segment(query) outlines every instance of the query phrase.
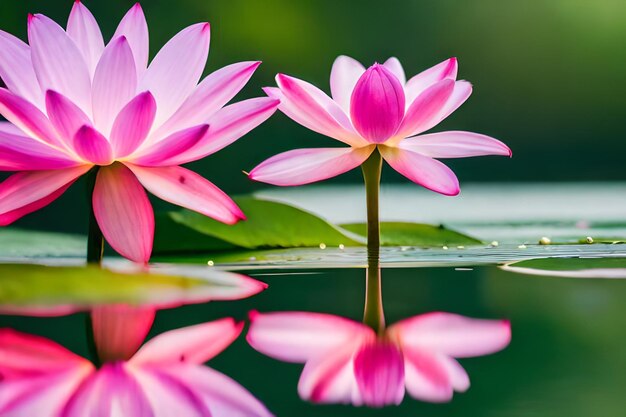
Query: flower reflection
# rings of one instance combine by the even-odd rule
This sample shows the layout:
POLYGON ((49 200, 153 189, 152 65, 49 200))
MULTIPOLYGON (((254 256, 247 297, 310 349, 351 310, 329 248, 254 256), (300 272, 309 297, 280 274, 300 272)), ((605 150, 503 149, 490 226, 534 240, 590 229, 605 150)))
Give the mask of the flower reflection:
POLYGON ((152 323, 153 311, 142 309, 129 316, 127 308, 117 306, 91 315, 104 336, 99 338, 97 329, 95 338, 100 358, 105 361, 99 369, 86 359, 45 338, 21 333, 10 329, 0 329, 0 416, 60 416, 64 417, 119 416, 143 417, 148 416, 271 416, 268 409, 234 380, 201 364, 217 355, 235 340, 241 332, 243 324, 229 318, 166 332, 152 339, 136 351, 136 339, 126 336, 146 333, 152 323), (121 326, 123 316, 132 318, 126 326, 121 326))
POLYGON ((473 319, 450 313, 436 312, 415 316, 401 321, 377 333, 370 326, 338 316, 307 312, 253 313, 249 314, 252 323, 246 339, 258 351, 280 360, 305 364, 298 386, 300 398, 317 403, 347 403, 377 407, 401 403, 406 392, 415 399, 432 402, 445 402, 451 400, 454 391, 463 392, 469 388, 470 382, 467 373, 455 359, 485 355, 499 351, 509 344, 511 335, 509 322, 505 320, 491 320, 473 319))

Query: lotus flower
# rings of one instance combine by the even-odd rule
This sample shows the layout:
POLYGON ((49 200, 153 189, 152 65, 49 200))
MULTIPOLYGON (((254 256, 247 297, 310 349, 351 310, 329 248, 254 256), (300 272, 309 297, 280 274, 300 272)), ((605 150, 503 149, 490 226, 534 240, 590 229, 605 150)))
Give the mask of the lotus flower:
POLYGON ((509 321, 472 319, 449 313, 431 313, 417 316, 400 321, 378 334, 371 328, 361 323, 333 315, 304 312, 259 313, 253 312, 250 317, 252 323, 246 338, 252 347, 265 354, 280 360, 305 364, 298 386, 300 398, 317 403, 340 403, 378 407, 401 403, 406 391, 415 399, 432 402, 445 402, 451 400, 454 391, 463 392, 469 388, 470 382, 467 374, 455 358, 480 356, 499 351, 510 343, 510 326, 509 321))
POLYGON ((454 57, 435 66, 406 81, 403 68, 397 58, 391 58, 381 65, 376 63, 366 70, 359 62, 346 56, 340 56, 334 62, 330 76, 331 98, 318 88, 304 81, 282 74, 277 75, 276 80, 279 88, 265 88, 266 93, 271 97, 280 99, 279 109, 293 120, 314 131, 346 143, 349 147, 298 149, 279 154, 263 162, 250 172, 250 179, 281 186, 301 185, 334 177, 363 164, 376 149, 395 170, 416 183, 444 195, 456 195, 460 191, 457 177, 448 167, 434 158, 455 158, 488 155, 511 155, 510 149, 503 143, 490 137, 470 132, 456 131, 422 134, 435 126, 459 107, 471 95, 472 85, 466 81, 457 81, 457 62, 454 57))
POLYGON ((66 30, 44 15, 29 15, 28 20, 28 45, 10 34, 0 31, 0 76, 8 88, 0 88, 0 113, 9 121, 0 123, 0 171, 19 171, 0 184, 0 225, 7 225, 27 214, 46 206, 58 197, 79 177, 95 166, 99 167, 92 199, 94 215, 105 238, 118 253, 136 262, 145 262, 150 258, 154 231, 154 214, 144 188, 160 198, 230 224, 244 218, 243 213, 227 195, 210 182, 179 165, 200 159, 219 150, 245 134, 269 117, 276 110, 277 100, 265 97, 246 100, 224 107, 246 83, 260 62, 240 62, 217 70, 198 84, 204 69, 209 49, 210 28, 208 23, 199 23, 182 30, 161 49, 148 66, 148 29, 141 7, 137 4, 125 15, 106 47, 97 23, 86 7, 77 0, 72 9, 66 30))
MULTIPOLYGON (((0 415, 8 417, 26 416, 49 417, 99 417, 112 416, 153 417, 178 415, 183 416, 228 417, 232 416, 261 417, 271 416, 268 410, 246 390, 232 379, 201 364, 223 351, 240 333, 243 325, 229 318, 163 333, 150 340, 135 353, 134 344, 142 341, 152 320, 140 310, 132 311, 123 307, 118 313, 122 313, 121 320, 131 320, 135 325, 116 327, 115 322, 103 321, 95 315, 94 330, 101 358, 107 359, 97 370, 92 363, 47 339, 6 329, 0 331, 0 415)), ((110 319, 113 311, 100 312, 110 319)))

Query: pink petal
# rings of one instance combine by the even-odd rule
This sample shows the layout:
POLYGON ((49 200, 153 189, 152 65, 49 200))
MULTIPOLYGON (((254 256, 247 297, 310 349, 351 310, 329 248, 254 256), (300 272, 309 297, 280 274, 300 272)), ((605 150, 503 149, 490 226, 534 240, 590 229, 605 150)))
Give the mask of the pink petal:
POLYGON ((107 362, 130 359, 137 351, 144 341, 154 321, 156 310, 153 306, 138 307, 125 305, 105 305, 94 307, 91 312, 91 320, 94 339, 100 361, 107 362))
POLYGON ((6 32, 0 30, 0 77, 11 92, 21 97, 35 105, 36 107, 43 108, 43 95, 34 71, 31 59, 31 54, 30 47, 21 40, 6 32))
POLYGON ((114 154, 118 159, 127 156, 136 150, 145 140, 153 124, 156 113, 156 101, 150 92, 145 92, 140 94, 130 101, 118 114, 114 121, 110 136, 114 154))
POLYGON ((80 176, 91 168, 87 164, 77 167, 60 170, 42 171, 25 171, 14 174, 0 184, 0 226, 5 226, 24 216, 49 204, 57 198, 80 176))
POLYGON ((411 397, 419 400, 438 403, 443 402, 447 402, 451 400, 454 392, 452 384, 451 377, 448 372, 448 361, 445 356, 418 349, 404 347, 403 352, 405 360, 405 380, 406 390, 411 397))
POLYGON ((448 376, 452 385, 453 389, 458 392, 464 392, 468 390, 470 386, 470 381, 469 377, 467 373, 461 365, 455 359, 445 356, 440 357, 440 358, 445 367, 447 371, 448 376))
POLYGON ((377 340, 370 343, 364 343, 356 353, 354 359, 354 372, 357 384, 364 404, 371 407, 381 407, 392 404, 399 405, 404 397, 404 363, 402 353, 392 342, 377 340))
POLYGON ((69 98, 87 113, 91 114, 91 78, 83 56, 74 42, 59 25, 52 20, 45 16, 38 14, 29 16, 28 35, 32 56, 33 66, 42 90, 54 90, 69 98))
POLYGON ((229 65, 210 74, 200 83, 182 105, 153 136, 158 139, 175 131, 207 122, 219 110, 227 103, 243 88, 259 65, 259 61, 254 62, 242 62, 229 65))
POLYGON ((139 366, 152 365, 162 366, 181 363, 187 363, 200 365, 219 354, 240 335, 244 322, 237 323, 233 318, 225 318, 219 320, 170 331, 160 334, 149 341, 141 348, 131 360, 132 364, 139 366))
POLYGON ((382 143, 395 133, 403 118, 405 106, 403 89, 399 79, 384 66, 375 64, 366 71, 359 79, 352 93, 350 111, 352 121, 357 131, 371 143, 382 143))
POLYGON ((241 101, 225 107, 217 112, 209 121, 210 127, 207 135, 201 138, 199 142, 188 150, 170 159, 169 163, 179 165, 203 158, 220 150, 246 134, 270 117, 275 111, 280 101, 266 97, 261 97, 241 101))
POLYGON ((127 13, 121 21, 112 39, 118 38, 122 36, 126 38, 130 46, 135 62, 135 66, 137 73, 137 80, 143 75, 147 67, 149 54, 149 37, 148 28, 143 11, 139 3, 136 3, 127 13))
POLYGON ((453 171, 444 164, 439 161, 404 148, 397 148, 384 146, 379 148, 383 157, 390 165, 394 169, 412 181, 426 188, 439 193, 452 196, 457 195, 460 191, 458 180, 453 171))
POLYGON ((249 344, 254 348, 264 354, 283 361, 294 362, 304 362, 318 356, 325 356, 342 346, 374 335, 370 328, 358 322, 341 317, 327 314, 303 312, 258 313, 253 310, 250 314, 250 328, 246 337, 249 344))
POLYGON ((146 193, 131 171, 121 164, 114 164, 110 166, 99 168, 92 201, 95 216, 105 238, 114 249, 123 256, 136 262, 144 263, 148 261, 151 255, 154 232, 154 214, 146 193))
POLYGON ((106 138, 93 128, 88 125, 85 125, 76 132, 73 143, 75 150, 79 156, 85 160, 97 165, 109 165, 112 161, 112 153, 111 148, 106 138))
POLYGON ((122 108, 135 96, 137 87, 137 78, 134 58, 129 43, 125 37, 121 36, 112 40, 107 46, 96 67, 93 82, 92 95, 94 122, 100 131, 108 135, 115 119, 122 108))
POLYGON ((387 69, 395 76, 403 86, 406 82, 406 78, 404 70, 399 60, 395 57, 391 57, 382 65, 387 69))
POLYGON ((191 127, 175 133, 153 144, 144 146, 129 158, 135 164, 145 166, 164 166, 173 165, 180 155, 184 153, 190 149, 206 136, 209 129, 209 124, 205 124, 197 126, 191 127))
POLYGON ((77 106, 71 101, 63 95, 49 89, 46 94, 46 109, 51 122, 65 143, 72 144, 75 135, 82 126, 91 124, 89 117, 77 106))
POLYGON ((362 164, 369 156, 373 150, 372 146, 362 148, 318 148, 293 150, 276 155, 261 163, 250 172, 249 177, 253 180, 281 186, 296 186, 319 181, 333 177, 348 171, 362 164))
POLYGON ((192 392, 202 400, 205 406, 210 412, 210 417, 272 417, 272 415, 262 403, 236 381, 208 367, 194 366, 178 366, 165 369, 165 373, 185 386, 190 388, 192 392))
POLYGON ((125 362, 115 362, 106 364, 85 381, 69 401, 61 414, 62 417, 107 417, 111 416, 154 417, 156 416, 141 386, 125 366, 125 362))
POLYGON ((150 367, 141 367, 133 368, 132 372, 134 377, 142 387, 147 398, 152 407, 154 413, 154 417, 169 417, 173 416, 190 417, 214 417, 195 391, 193 386, 188 385, 180 380, 169 372, 172 367, 175 373, 188 365, 162 368, 158 366, 150 367))
POLYGON ((210 182, 192 171, 178 166, 150 168, 127 164, 144 187, 154 195, 164 200, 200 213, 227 224, 233 224, 245 218, 238 206, 222 191, 210 182))
POLYGON ((81 51, 90 73, 93 74, 99 59, 104 49, 104 43, 102 34, 96 20, 89 10, 79 1, 75 1, 70 14, 67 25, 67 33, 81 51))
POLYGON ((318 88, 307 82, 279 73, 276 78, 280 90, 267 89, 263 90, 271 97, 280 99, 279 109, 289 117, 298 123, 316 132, 336 139, 353 146, 362 146, 367 143, 356 133, 349 118, 339 105, 318 88))
POLYGON ((511 151, 505 144, 498 140, 487 136, 470 132, 458 131, 449 131, 417 136, 402 141, 400 147, 433 158, 458 158, 491 155, 511 156, 511 151))
POLYGON ((395 331, 400 336, 403 345, 439 352, 452 357, 470 357, 490 354, 503 349, 509 344, 511 336, 510 322, 506 320, 494 320, 474 319, 450 313, 437 312, 416 316, 399 322, 393 325, 391 331, 395 331))
POLYGON ((20 97, 15 95, 4 88, 0 88, 0 114, 26 134, 46 143, 63 148, 64 146, 63 142, 59 139, 56 131, 48 119, 37 107, 20 97))
POLYGON ((472 86, 470 82, 464 81, 455 81, 454 89, 448 100, 442 109, 440 116, 440 120, 433 124, 433 126, 439 123, 439 121, 443 120, 446 118, 457 109, 468 99, 472 92, 472 86))
POLYGON ((343 110, 347 115, 350 111, 350 99, 355 86, 358 80, 365 71, 365 69, 361 63, 350 57, 342 55, 336 58, 331 69, 330 82, 331 94, 333 99, 343 110))
MULTIPOLYGON (((430 87, 416 98, 407 110, 403 120, 395 135, 395 139, 400 139, 418 134, 429 129, 441 121, 441 112, 454 90, 454 81, 446 79, 437 83, 430 87)), ((393 140, 389 143, 398 143, 393 140)))
POLYGON ((80 164, 72 159, 68 154, 39 141, 23 135, 20 130, 8 123, 0 123, 0 170, 16 171, 25 170, 43 170, 67 168, 80 164))
POLYGON ((405 87, 406 101, 409 106, 414 101, 421 93, 434 84, 442 80, 447 79, 456 80, 458 68, 458 63, 456 58, 450 58, 414 76, 406 83, 405 87))
POLYGON ((156 120, 155 125, 159 125, 173 114, 196 87, 204 69, 208 55, 210 36, 210 27, 208 23, 199 23, 182 30, 163 46, 151 63, 140 83, 139 90, 144 91, 148 90, 154 95, 158 104, 156 120))
MULTIPOLYGON (((354 353, 363 339, 358 339, 335 347, 332 351, 320 356, 316 356, 307 361, 298 383, 298 393, 303 400, 326 404, 337 403, 361 405, 362 402, 354 374, 353 359, 354 353)), ((373 338, 374 334, 369 336, 373 338)))

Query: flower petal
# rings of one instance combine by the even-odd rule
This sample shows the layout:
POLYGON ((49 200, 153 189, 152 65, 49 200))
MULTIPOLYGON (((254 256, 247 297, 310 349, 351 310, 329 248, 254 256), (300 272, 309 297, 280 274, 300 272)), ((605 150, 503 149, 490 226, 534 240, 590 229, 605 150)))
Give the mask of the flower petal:
POLYGON ((97 65, 93 79, 92 95, 94 122, 95 126, 107 136, 110 132, 114 121, 121 109, 135 96, 137 87, 137 78, 134 58, 128 40, 123 36, 114 39, 108 44, 97 65))
POLYGON ((420 315, 395 323, 390 330, 398 333, 403 345, 439 352, 452 357, 468 357, 479 356, 493 353, 503 349, 509 344, 511 336, 510 322, 506 320, 493 320, 475 319, 449 313, 437 312, 420 315))
POLYGON ((322 148, 298 149, 282 153, 274 156, 261 163, 250 172, 249 177, 253 180, 280 186, 292 186, 306 184, 330 178, 348 171, 362 164, 369 156, 373 150, 372 146, 360 148, 322 148))
POLYGON ((465 392, 470 386, 470 381, 469 377, 467 373, 461 365, 454 359, 446 356, 442 356, 441 359, 447 370, 448 376, 452 385, 453 389, 458 392, 465 392))
POLYGON ((140 348, 131 361, 135 365, 145 366, 149 364, 162 366, 183 363, 200 365, 219 354, 240 335, 244 322, 237 323, 233 318, 225 318, 219 320, 182 328, 163 333, 153 338, 140 348))
POLYGON ((91 168, 87 164, 77 167, 60 170, 25 171, 14 174, 0 184, 0 226, 5 226, 28 214, 46 206, 57 198, 80 176, 91 168))
POLYGON ((266 120, 276 111, 279 101, 268 97, 261 97, 241 101, 225 107, 217 112, 209 121, 210 127, 208 133, 199 140, 199 142, 188 150, 170 159, 169 163, 179 165, 200 159, 216 152, 227 146, 246 134, 266 120))
POLYGON ((156 113, 156 101, 150 92, 144 92, 137 96, 124 106, 115 119, 111 132, 110 138, 114 154, 118 159, 127 156, 136 150, 145 140, 153 124, 156 113))
POLYGON ((166 371, 172 370, 176 372, 183 366, 175 367, 156 367, 133 367, 133 375, 136 379, 143 389, 146 396, 152 407, 154 413, 154 417, 169 417, 173 416, 196 417, 214 417, 195 391, 193 386, 182 382, 166 371))
POLYGON ((380 151, 382 156, 390 165, 394 169, 412 181, 430 190, 446 195, 452 196, 457 195, 460 191, 458 180, 453 171, 444 164, 439 161, 412 151, 408 149, 381 146, 380 151))
POLYGON ((43 95, 32 64, 30 47, 21 40, 10 34, 0 30, 0 77, 11 92, 30 102, 37 107, 43 108, 43 95))
POLYGON ((355 129, 366 139, 372 143, 383 143, 395 133, 403 119, 405 107, 404 91, 400 82, 395 75, 384 66, 375 64, 366 71, 358 80, 351 97, 350 113, 355 129))
POLYGON ((175 133, 151 145, 146 145, 128 158, 135 164, 145 166, 164 166, 173 165, 179 156, 190 149, 206 136, 209 129, 209 124, 205 124, 197 126, 191 127, 175 133))
POLYGON ((50 121, 66 144, 72 144, 75 136, 78 131, 82 126, 91 124, 91 121, 85 113, 69 99, 61 94, 51 90, 46 91, 46 108, 50 121))
POLYGON ((205 123, 243 88, 259 65, 259 61, 254 62, 242 62, 229 65, 210 74, 200 83, 182 105, 152 136, 158 139, 173 132, 187 127, 205 123))
POLYGON ((85 160, 97 165, 109 165, 112 161, 112 153, 110 145, 105 137, 89 125, 85 125, 76 132, 73 143, 75 150, 79 156, 85 160))
POLYGON ((156 196, 164 200, 200 213, 227 224, 232 224, 246 218, 238 207, 226 194, 213 184, 192 171, 178 166, 149 168, 128 164, 128 166, 146 189, 156 196))
POLYGON ((401 124, 390 143, 393 144, 404 138, 418 134, 431 128, 441 121, 441 116, 442 110, 453 93, 455 81, 445 79, 430 87, 416 98, 407 110, 401 124))
POLYGON ((57 23, 45 16, 39 14, 29 16, 28 35, 31 51, 33 66, 41 87, 43 91, 54 90, 69 98, 88 114, 91 114, 91 80, 87 66, 82 54, 74 42, 57 23))
POLYGON ((41 141, 55 146, 64 147, 63 142, 59 139, 56 131, 48 119, 39 109, 29 102, 3 88, 0 88, 0 114, 25 133, 41 141))
POLYGON ((45 170, 66 168, 78 165, 79 163, 71 158, 68 154, 25 135, 18 129, 6 122, 0 122, 0 171, 45 170))
POLYGON ((385 61, 384 65, 398 80, 404 86, 406 82, 406 76, 403 68, 399 60, 395 57, 391 57, 385 61))
POLYGON ((155 414, 142 388, 135 378, 125 367, 125 362, 114 362, 106 364, 85 381, 69 401, 61 414, 62 417, 107 417, 112 416, 155 417, 155 414))
POLYGON ((208 55, 210 36, 210 27, 208 23, 200 23, 184 29, 167 42, 155 57, 143 77, 139 85, 139 91, 150 91, 155 97, 158 104, 157 113, 155 124, 158 126, 173 114, 196 87, 204 69, 208 55))
POLYGON ((342 55, 336 58, 331 69, 330 82, 331 94, 333 99, 343 110, 348 115, 350 111, 350 99, 355 86, 358 80, 365 71, 364 66, 356 60, 350 57, 342 55))
POLYGON ((67 25, 67 33, 77 46, 81 52, 91 75, 93 75, 95 69, 104 48, 104 43, 102 34, 96 20, 89 10, 79 1, 75 1, 70 14, 67 25))
POLYGON ((356 133, 348 116, 339 105, 318 88, 307 82, 280 73, 275 78, 281 90, 263 89, 271 97, 280 99, 279 109, 289 117, 298 123, 316 132, 341 141, 352 146, 362 146, 368 143, 356 133))
POLYGON ((137 351, 144 341, 154 321, 156 309, 151 306, 107 305, 92 307, 91 314, 91 319, 93 335, 99 359, 103 363, 130 359, 137 351))
POLYGON ((246 339, 253 348, 264 354, 283 361, 294 362, 304 362, 318 356, 325 356, 339 347, 361 339, 365 337, 374 336, 373 330, 361 323, 338 316, 326 314, 307 312, 260 313, 253 310, 250 314, 250 326, 246 339))
POLYGON ((417 98, 421 93, 434 84, 442 80, 447 79, 456 80, 458 68, 458 63, 456 58, 450 58, 412 77, 405 85, 406 103, 410 106, 415 98, 417 98))
POLYGON ((209 410, 212 417, 272 417, 272 415, 262 403, 236 381, 221 373, 207 367, 195 366, 178 366, 167 368, 164 372, 172 378, 179 381, 185 386, 190 388, 204 403, 205 407, 209 410))
POLYGON ((511 151, 505 144, 498 140, 487 136, 471 132, 457 131, 449 131, 423 135, 407 139, 401 142, 401 147, 421 154, 433 158, 458 158, 491 155, 511 156, 511 151))
POLYGON ((154 214, 146 193, 131 171, 121 164, 114 164, 110 166, 100 168, 98 172, 92 201, 95 216, 105 238, 114 249, 123 256, 136 262, 144 263, 148 261, 151 255, 154 232, 154 214))
POLYGON ((143 75, 147 67, 149 55, 149 36, 147 23, 142 9, 139 3, 136 3, 127 13, 123 18, 117 28, 115 33, 111 39, 115 39, 124 36, 127 40, 130 46, 135 62, 135 66, 137 73, 137 80, 143 75))
POLYGON ((364 404, 370 407, 381 407, 392 404, 399 405, 403 400, 405 391, 404 382, 404 363, 401 351, 391 342, 377 340, 371 343, 364 343, 354 356, 354 373, 364 404))
POLYGON ((445 356, 414 348, 403 346, 403 352, 405 360, 405 380, 406 390, 411 397, 419 400, 438 403, 451 401, 453 395, 453 388, 451 378, 448 372, 448 362, 445 356))

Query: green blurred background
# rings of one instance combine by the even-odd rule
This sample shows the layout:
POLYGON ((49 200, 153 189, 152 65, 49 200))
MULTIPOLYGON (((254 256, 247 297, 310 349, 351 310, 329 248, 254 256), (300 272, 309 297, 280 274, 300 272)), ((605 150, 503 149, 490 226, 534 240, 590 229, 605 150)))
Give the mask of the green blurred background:
MULTIPOLYGON (((626 2, 619 0, 530 0, 418 1, 250 0, 152 0, 141 2, 149 23, 152 55, 173 35, 187 25, 200 21, 210 21, 213 30, 207 73, 232 62, 258 59, 264 62, 239 98, 262 95, 260 87, 273 84, 274 73, 284 72, 310 81, 328 92, 329 70, 337 54, 351 55, 367 65, 396 55, 410 76, 453 55, 459 58, 461 77, 474 83, 474 94, 463 107, 434 130, 454 129, 481 132, 501 139, 513 148, 514 159, 490 158, 448 161, 463 181, 565 181, 626 180, 622 157, 626 150, 624 114, 626 107, 626 2)), ((262 187, 249 181, 239 170, 248 170, 270 155, 297 147, 334 146, 337 142, 304 129, 280 113, 230 147, 191 166, 231 194, 248 192, 262 187)), ((17 225, 76 231, 85 230, 79 219, 86 218, 83 191, 79 184, 62 198, 63 204, 57 203, 20 221, 17 225)), ((64 25, 72 4, 72 0, 26 0, 0 2, 0 28, 25 38, 27 12, 42 12, 64 25)), ((85 0, 108 38, 121 18, 134 1, 128 0, 85 0)), ((359 182, 361 173, 357 170, 330 181, 335 182, 359 182)), ((406 181, 388 168, 384 174, 386 182, 406 181)))

